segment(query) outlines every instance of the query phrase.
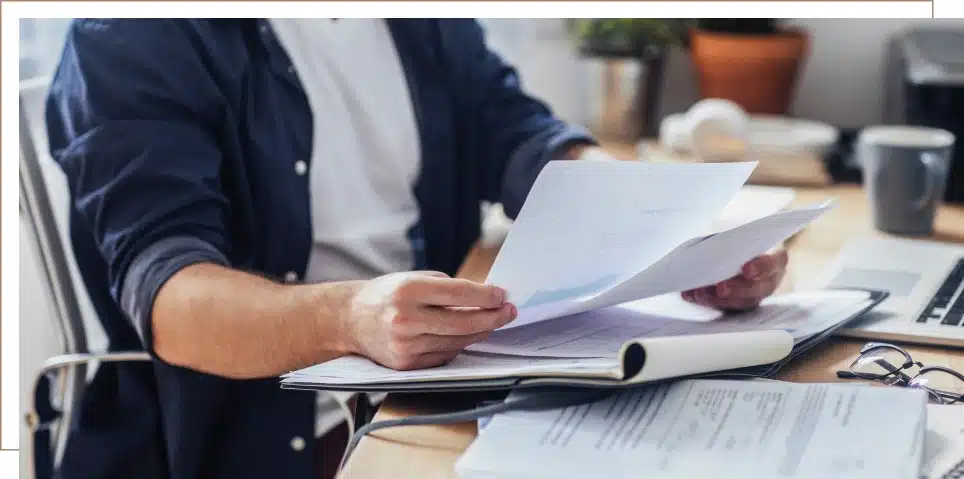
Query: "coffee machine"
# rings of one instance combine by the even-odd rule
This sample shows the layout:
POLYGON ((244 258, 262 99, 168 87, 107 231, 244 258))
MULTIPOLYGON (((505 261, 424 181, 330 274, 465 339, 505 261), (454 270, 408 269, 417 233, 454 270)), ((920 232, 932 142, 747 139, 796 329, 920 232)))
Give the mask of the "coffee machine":
POLYGON ((888 48, 886 67, 885 118, 887 123, 923 126, 945 129, 955 135, 956 139, 944 200, 950 203, 964 203, 964 29, 928 28, 908 30, 891 39, 888 48))

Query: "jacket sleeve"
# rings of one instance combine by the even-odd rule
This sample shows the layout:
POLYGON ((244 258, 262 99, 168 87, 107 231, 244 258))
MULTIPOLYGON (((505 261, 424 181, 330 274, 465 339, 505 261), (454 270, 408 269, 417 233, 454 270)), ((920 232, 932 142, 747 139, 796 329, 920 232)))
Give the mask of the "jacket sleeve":
POLYGON ((90 231, 108 270, 110 294, 134 323, 147 350, 152 352, 151 311, 157 291, 176 271, 196 262, 227 264, 231 245, 225 228, 229 205, 220 187, 221 156, 213 134, 224 112, 218 89, 195 46, 196 40, 184 20, 76 20, 71 27, 60 64, 52 82, 47 102, 46 118, 51 154, 66 174, 74 207, 90 231))
POLYGON ((477 137, 476 147, 482 164, 481 173, 485 199, 502 203, 507 216, 515 218, 537 176, 547 162, 555 158, 563 147, 576 143, 595 144, 595 141, 584 127, 567 124, 556 117, 544 103, 530 96, 525 92, 515 69, 487 47, 483 29, 476 20, 441 20, 440 25, 443 55, 451 71, 452 81, 456 82, 456 97, 463 115, 472 116, 464 121, 477 137))

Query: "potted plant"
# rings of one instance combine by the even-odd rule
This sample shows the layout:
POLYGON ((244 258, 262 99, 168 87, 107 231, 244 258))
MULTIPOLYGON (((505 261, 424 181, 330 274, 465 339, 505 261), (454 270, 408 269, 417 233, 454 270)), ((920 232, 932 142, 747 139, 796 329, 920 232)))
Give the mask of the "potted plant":
POLYGON ((752 114, 770 114, 783 115, 788 112, 793 100, 800 71, 809 52, 810 37, 803 29, 785 26, 779 19, 699 19, 691 30, 689 46, 702 98, 720 98, 733 101, 752 114))
POLYGON ((634 140, 644 136, 654 136, 658 130, 656 119, 656 108, 663 76, 666 52, 671 48, 684 42, 689 27, 687 20, 675 19, 573 19, 568 22, 576 39, 577 49, 582 56, 602 60, 604 65, 602 124, 598 126, 604 133, 618 136, 632 136, 634 140), (619 94, 623 67, 626 62, 638 63, 642 71, 632 95, 635 99, 627 101, 619 94))

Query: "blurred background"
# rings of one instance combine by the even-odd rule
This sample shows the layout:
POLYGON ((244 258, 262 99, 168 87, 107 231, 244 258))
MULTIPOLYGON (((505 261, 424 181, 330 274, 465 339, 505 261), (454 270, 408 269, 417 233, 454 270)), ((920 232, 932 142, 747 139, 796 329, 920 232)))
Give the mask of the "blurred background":
MULTIPOLYGON (((688 152, 704 156, 725 156, 734 148, 745 156, 748 142, 777 149, 794 158, 755 182, 766 184, 800 184, 834 181, 859 181, 859 173, 849 161, 847 141, 863 126, 881 123, 923 123, 961 131, 959 113, 964 110, 959 79, 944 79, 929 69, 923 74, 914 68, 946 62, 962 63, 964 20, 836 19, 724 19, 702 20, 658 19, 483 19, 490 46, 518 68, 527 91, 544 100, 565 120, 585 125, 612 144, 624 145, 629 155, 670 155, 688 152), (748 118, 756 114, 758 136, 733 147, 715 133, 745 132, 748 118), (700 102, 708 97, 723 101, 700 102)), ((63 351, 43 273, 28 228, 21 226, 20 272, 22 405, 28 405, 30 380, 44 360, 63 351)), ((23 19, 20 25, 20 80, 41 81, 56 68, 69 19, 23 19)), ((87 321, 88 350, 102 350, 105 343, 98 324, 87 321)), ((53 188, 51 202, 56 205, 66 205, 63 188, 53 188)), ((81 298, 85 318, 92 318, 85 297, 81 298)), ((962 192, 948 191, 948 199, 962 192)))
MULTIPOLYGON (((786 23, 799 26, 810 34, 811 51, 801 75, 792 106, 792 114, 846 127, 853 127, 882 121, 884 112, 885 60, 887 43, 895 35, 915 27, 964 27, 964 19, 788 19, 786 23)), ((572 122, 589 124, 597 107, 601 90, 600 59, 580 57, 578 45, 565 19, 481 19, 487 29, 490 45, 518 67, 529 90, 548 101, 559 115, 572 122)), ((49 74, 55 67, 69 19, 22 19, 20 27, 20 78, 25 79, 49 74)), ((660 117, 686 109, 699 97, 690 57, 684 49, 675 46, 668 52, 659 109, 660 117)), ((637 74, 638 65, 627 65, 627 78, 637 74)))

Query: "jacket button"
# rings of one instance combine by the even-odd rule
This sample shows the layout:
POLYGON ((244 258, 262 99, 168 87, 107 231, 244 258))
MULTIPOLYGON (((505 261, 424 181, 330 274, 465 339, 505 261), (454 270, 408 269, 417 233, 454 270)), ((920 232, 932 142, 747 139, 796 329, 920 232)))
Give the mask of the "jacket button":
POLYGON ((296 436, 291 439, 290 444, 293 451, 299 452, 303 451, 306 445, 305 441, 301 436, 296 436))
POLYGON ((284 274, 284 281, 287 283, 293 283, 297 281, 298 279, 298 275, 295 271, 290 271, 284 274))
POLYGON ((304 160, 300 160, 295 162, 294 168, 297 175, 302 176, 306 174, 307 172, 307 164, 304 160))

